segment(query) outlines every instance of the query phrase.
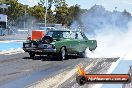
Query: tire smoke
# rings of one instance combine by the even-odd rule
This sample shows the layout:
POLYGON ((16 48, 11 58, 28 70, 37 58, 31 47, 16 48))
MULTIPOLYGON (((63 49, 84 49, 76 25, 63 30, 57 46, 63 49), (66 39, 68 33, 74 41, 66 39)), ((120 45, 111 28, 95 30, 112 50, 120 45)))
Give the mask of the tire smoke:
POLYGON ((97 5, 94 6, 90 8, 86 13, 80 16, 80 22, 75 21, 71 27, 74 28, 79 26, 77 25, 81 25, 81 26, 89 39, 93 39, 97 40, 97 45, 98 45, 96 50, 92 53, 91 53, 88 48, 86 51, 86 56, 89 57, 98 57, 96 58, 103 57, 121 57, 128 53, 132 48, 132 19, 131 14, 125 10, 123 12, 115 11, 112 12, 105 10, 105 8, 101 6, 97 5), (77 24, 80 23, 82 24, 77 24))

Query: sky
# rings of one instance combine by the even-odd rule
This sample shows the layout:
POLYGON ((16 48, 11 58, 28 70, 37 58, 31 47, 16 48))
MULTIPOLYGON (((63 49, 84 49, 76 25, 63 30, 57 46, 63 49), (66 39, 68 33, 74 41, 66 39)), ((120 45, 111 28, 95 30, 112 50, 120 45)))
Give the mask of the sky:
MULTIPOLYGON (((81 6, 80 7, 84 9, 88 9, 94 5, 95 5, 95 4, 104 6, 107 10, 112 11, 115 9, 116 6, 118 11, 123 11, 125 9, 132 14, 132 0, 66 0, 66 2, 69 6, 77 4, 81 6)), ((36 5, 39 0, 18 0, 19 2, 25 4, 25 3, 29 5, 29 6, 33 6, 36 5)))

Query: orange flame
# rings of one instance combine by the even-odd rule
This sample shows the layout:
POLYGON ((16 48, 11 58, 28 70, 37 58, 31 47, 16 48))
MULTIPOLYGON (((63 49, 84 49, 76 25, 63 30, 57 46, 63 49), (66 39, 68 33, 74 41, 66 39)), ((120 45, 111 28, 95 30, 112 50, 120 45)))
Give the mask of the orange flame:
POLYGON ((80 75, 86 75, 86 73, 84 69, 81 64, 80 64, 77 69, 77 73, 80 75))

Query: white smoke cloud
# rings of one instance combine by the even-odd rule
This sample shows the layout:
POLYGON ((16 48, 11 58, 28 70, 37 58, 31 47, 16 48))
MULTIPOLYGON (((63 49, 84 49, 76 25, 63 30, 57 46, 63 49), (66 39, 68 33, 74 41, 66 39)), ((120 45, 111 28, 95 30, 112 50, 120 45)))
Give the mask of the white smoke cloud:
POLYGON ((131 6, 132 2, 131 0, 122 0, 121 2, 126 4, 130 4, 131 6))
POLYGON ((94 53, 90 53, 88 49, 87 48, 87 52, 86 52, 88 57, 121 57, 125 55, 130 51, 131 51, 132 47, 132 40, 131 42, 132 38, 131 40, 132 36, 132 23, 131 21, 128 25, 128 30, 125 32, 118 30, 115 28, 112 29, 114 30, 110 30, 110 27, 102 29, 103 30, 99 32, 99 31, 96 32, 96 36, 93 38, 97 40, 98 46, 96 50, 95 49, 94 53), (110 31, 106 31, 106 29, 108 30, 110 31))
MULTIPOLYGON (((88 57, 98 57, 96 58, 103 57, 121 57, 128 53, 132 48, 132 23, 130 19, 129 21, 129 17, 131 18, 132 17, 123 14, 124 13, 119 12, 113 13, 115 12, 110 12, 106 11, 103 7, 99 6, 95 6, 86 14, 80 17, 82 25, 85 27, 85 34, 87 31, 87 36, 89 39, 93 39, 97 40, 97 44, 98 46, 96 50, 92 54, 87 48, 86 52, 88 57)), ((72 27, 76 27, 78 25, 77 22, 74 22, 72 26, 72 27)))

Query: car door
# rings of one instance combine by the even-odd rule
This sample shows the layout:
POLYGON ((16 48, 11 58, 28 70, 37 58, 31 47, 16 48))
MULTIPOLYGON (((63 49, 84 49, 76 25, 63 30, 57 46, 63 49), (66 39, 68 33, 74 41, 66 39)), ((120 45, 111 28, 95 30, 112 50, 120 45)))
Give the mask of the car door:
POLYGON ((78 47, 79 43, 77 39, 75 39, 75 33, 71 32, 70 34, 70 38, 67 45, 68 50, 67 48, 69 54, 76 54, 78 51, 78 47))
POLYGON ((87 42, 88 42, 86 38, 85 39, 81 32, 77 32, 76 35, 76 39, 78 42, 78 52, 84 52, 88 46, 87 47, 87 42))

